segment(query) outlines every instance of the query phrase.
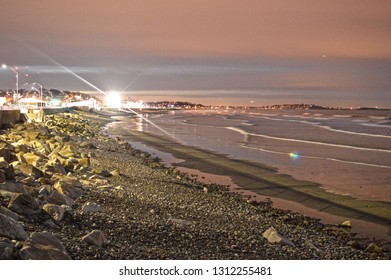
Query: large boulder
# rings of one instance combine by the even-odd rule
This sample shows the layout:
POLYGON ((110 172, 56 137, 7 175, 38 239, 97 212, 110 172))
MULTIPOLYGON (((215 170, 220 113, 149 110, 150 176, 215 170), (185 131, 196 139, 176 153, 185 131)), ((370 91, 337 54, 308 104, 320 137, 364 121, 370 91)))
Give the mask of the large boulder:
POLYGON ((263 234, 263 237, 268 240, 269 243, 274 244, 285 245, 294 246, 293 242, 288 239, 280 234, 274 227, 270 227, 270 228, 266 230, 263 234))
POLYGON ((36 232, 32 233, 30 239, 26 241, 19 253, 20 257, 25 260, 69 260, 71 259, 68 253, 60 241, 55 236, 48 232, 44 232, 40 233, 36 232))
POLYGON ((27 194, 15 194, 12 198, 8 206, 9 209, 19 214, 27 216, 35 214, 40 213, 41 210, 39 205, 35 198, 27 194))
POLYGON ((12 239, 22 240, 26 240, 28 238, 28 234, 27 233, 24 229, 22 225, 15 220, 10 217, 7 216, 0 213, 0 236, 12 239))

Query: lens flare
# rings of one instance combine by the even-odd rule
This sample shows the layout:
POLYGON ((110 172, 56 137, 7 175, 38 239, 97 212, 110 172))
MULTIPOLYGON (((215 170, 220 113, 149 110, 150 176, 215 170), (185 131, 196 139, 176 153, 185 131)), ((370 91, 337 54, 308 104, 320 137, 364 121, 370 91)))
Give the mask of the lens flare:
POLYGON ((294 160, 298 159, 299 157, 298 153, 294 152, 290 152, 292 153, 289 153, 290 158, 294 160))

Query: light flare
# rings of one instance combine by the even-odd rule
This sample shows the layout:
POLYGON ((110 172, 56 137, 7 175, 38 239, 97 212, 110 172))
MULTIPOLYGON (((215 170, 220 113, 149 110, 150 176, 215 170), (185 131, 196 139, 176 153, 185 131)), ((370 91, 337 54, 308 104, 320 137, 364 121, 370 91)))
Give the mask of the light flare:
POLYGON ((297 160, 299 158, 299 154, 296 152, 293 152, 289 153, 290 158, 294 160, 297 160))
MULTIPOLYGON (((26 44, 26 42, 20 38, 19 38, 26 46, 43 57, 65 70, 72 75, 88 85, 95 89, 99 92, 107 96, 108 94, 104 91, 100 89, 68 68, 57 61, 45 53, 30 44, 26 44)), ((129 108, 129 112, 130 111, 153 126, 163 132, 163 133, 176 140, 175 137, 162 128, 135 111, 133 109, 129 108)), ((144 73, 140 73, 135 79, 133 79, 127 87, 131 86, 137 79, 141 77, 144 73)))

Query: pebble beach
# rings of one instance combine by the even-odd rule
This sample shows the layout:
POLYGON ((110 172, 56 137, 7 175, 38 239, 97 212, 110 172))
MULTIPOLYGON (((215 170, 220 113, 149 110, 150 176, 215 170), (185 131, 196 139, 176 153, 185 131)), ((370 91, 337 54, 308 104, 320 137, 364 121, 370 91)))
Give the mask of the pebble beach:
POLYGON ((74 260, 167 259, 222 259, 312 259, 316 260, 369 259, 391 259, 390 244, 384 241, 358 237, 348 231, 349 224, 339 225, 322 224, 319 220, 289 211, 276 209, 269 201, 256 202, 242 195, 228 191, 228 187, 215 184, 205 184, 190 175, 164 165, 160 159, 134 148, 123 139, 110 137, 102 128, 113 120, 105 116, 72 111, 68 113, 48 115, 44 123, 25 123, 2 129, 0 135, 0 259, 70 259, 74 260))

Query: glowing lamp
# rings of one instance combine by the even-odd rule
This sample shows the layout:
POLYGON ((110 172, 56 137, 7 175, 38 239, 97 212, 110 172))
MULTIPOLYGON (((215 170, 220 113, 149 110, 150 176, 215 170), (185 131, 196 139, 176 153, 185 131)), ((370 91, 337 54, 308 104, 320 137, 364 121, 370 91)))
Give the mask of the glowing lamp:
POLYGON ((120 108, 121 106, 122 100, 121 96, 118 92, 112 91, 106 95, 106 96, 105 100, 108 107, 113 108, 120 108))

